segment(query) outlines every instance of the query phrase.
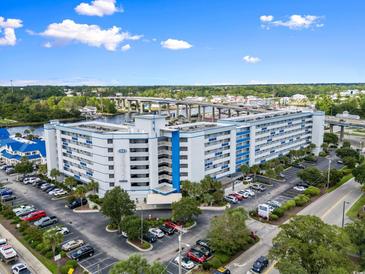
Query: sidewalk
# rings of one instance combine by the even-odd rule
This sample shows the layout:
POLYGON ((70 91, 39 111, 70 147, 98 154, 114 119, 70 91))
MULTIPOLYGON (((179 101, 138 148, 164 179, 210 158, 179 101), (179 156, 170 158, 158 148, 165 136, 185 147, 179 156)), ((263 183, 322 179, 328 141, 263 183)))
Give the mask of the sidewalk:
POLYGON ((34 255, 17 239, 2 225, 0 223, 0 234, 2 238, 6 238, 11 245, 15 248, 18 254, 22 261, 26 263, 32 272, 32 273, 43 274, 51 274, 51 273, 34 255))

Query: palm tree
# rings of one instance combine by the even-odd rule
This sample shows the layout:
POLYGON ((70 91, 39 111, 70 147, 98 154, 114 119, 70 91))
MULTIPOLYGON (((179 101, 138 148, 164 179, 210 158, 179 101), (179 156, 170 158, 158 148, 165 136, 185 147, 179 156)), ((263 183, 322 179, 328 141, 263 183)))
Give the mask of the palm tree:
POLYGON ((85 198, 85 195, 87 191, 87 190, 85 186, 80 185, 80 186, 77 187, 75 191, 75 195, 76 197, 81 199, 81 205, 82 203, 83 198, 85 198))
POLYGON ((43 243, 51 247, 53 255, 54 258, 55 254, 57 245, 58 247, 64 240, 64 235, 55 229, 50 229, 44 233, 43 236, 43 243))
POLYGON ((91 180, 87 185, 87 190, 92 191, 95 195, 98 191, 99 185, 99 183, 93 180, 91 180))
POLYGON ((251 173, 255 174, 254 175, 254 181, 256 181, 256 175, 260 170, 260 169, 259 165, 253 165, 250 169, 251 173))

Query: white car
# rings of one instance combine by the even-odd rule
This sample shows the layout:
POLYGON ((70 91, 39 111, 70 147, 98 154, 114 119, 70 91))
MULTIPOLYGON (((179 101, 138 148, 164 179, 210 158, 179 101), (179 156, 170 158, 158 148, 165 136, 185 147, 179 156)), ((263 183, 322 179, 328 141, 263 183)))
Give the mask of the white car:
POLYGON ((302 186, 296 186, 292 188, 297 191, 302 192, 306 190, 306 188, 302 186))
POLYGON ((25 178, 23 182, 25 184, 31 184, 37 182, 39 182, 41 179, 37 177, 27 177, 29 178, 25 178))
POLYGON ((224 199, 230 203, 237 204, 235 203, 239 203, 238 202, 237 198, 236 198, 232 196, 225 196, 224 199))
POLYGON ((55 227, 48 230, 55 230, 59 233, 60 233, 64 235, 69 234, 70 232, 68 228, 64 226, 60 227, 61 226, 56 226, 58 227, 55 227))
POLYGON ((12 266, 12 273, 15 274, 31 274, 31 271, 30 271, 25 263, 18 263, 12 266))
POLYGON ((61 189, 60 190, 55 192, 54 195, 55 197, 59 197, 67 194, 69 193, 65 190, 61 189))
POLYGON ((255 195, 255 192, 254 191, 250 189, 246 189, 245 191, 252 197, 256 196, 255 195))
MULTIPOLYGON (((194 268, 195 265, 193 261, 192 261, 187 257, 183 257, 182 255, 181 260, 181 266, 186 269, 189 270, 193 268, 194 268)), ((174 260, 174 261, 178 266, 179 264, 179 256, 177 256, 174 260)))
POLYGON ((243 182, 249 183, 253 182, 253 178, 249 176, 247 176, 243 178, 243 182))
POLYGON ((159 238, 163 238, 165 235, 163 232, 163 231, 158 228, 150 228, 149 231, 151 233, 157 237, 159 238))
POLYGON ((80 247, 86 243, 81 239, 76 239, 78 240, 71 240, 65 243, 61 246, 62 250, 67 252, 80 247))
POLYGON ((20 211, 27 209, 30 209, 34 206, 28 205, 21 205, 19 206, 18 206, 12 210, 15 214, 20 211))
POLYGON ((246 199, 250 197, 249 193, 245 190, 241 190, 237 192, 236 193, 246 199))
POLYGON ((53 195, 58 191, 62 189, 59 188, 55 188, 55 189, 49 192, 48 191, 48 195, 53 195))

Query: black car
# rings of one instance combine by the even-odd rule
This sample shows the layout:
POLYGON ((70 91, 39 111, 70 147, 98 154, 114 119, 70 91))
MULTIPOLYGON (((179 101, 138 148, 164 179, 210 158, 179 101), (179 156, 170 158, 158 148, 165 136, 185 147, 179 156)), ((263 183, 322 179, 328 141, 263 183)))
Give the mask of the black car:
POLYGON ((69 209, 74 209, 83 205, 86 205, 87 204, 87 200, 86 198, 82 198, 82 199, 79 198, 69 203, 67 206, 69 209))
POLYGON ((175 231, 175 229, 171 227, 169 227, 165 225, 162 225, 158 228, 161 230, 162 230, 165 235, 173 235, 175 231))
POLYGON ((52 190, 56 188, 54 185, 51 185, 49 186, 43 190, 43 191, 47 193, 52 190))
POLYGON ((208 240, 204 240, 200 239, 196 241, 196 244, 207 248, 211 249, 210 246, 209 242, 208 240))
POLYGON ((12 201, 16 199, 16 196, 10 195, 4 195, 2 196, 1 197, 1 201, 3 202, 7 202, 12 201))
POLYGON ((42 185, 48 182, 45 182, 47 181, 42 180, 41 181, 35 182, 31 185, 34 186, 38 188, 42 187, 40 186, 42 185))
POLYGON ((153 234, 149 232, 147 232, 147 233, 143 235, 143 240, 144 240, 150 243, 153 243, 157 241, 157 237, 153 234))
POLYGON ((208 248, 200 245, 196 245, 192 247, 192 250, 194 250, 204 254, 205 257, 208 258, 212 256, 211 250, 208 248))
POLYGON ((294 164, 293 167, 301 169, 305 169, 305 166, 303 164, 299 163, 298 164, 294 164))
POLYGON ((256 273, 262 273, 263 270, 267 267, 269 263, 268 259, 264 256, 262 256, 258 258, 254 263, 251 270, 256 273))
POLYGON ((83 246, 76 251, 75 251, 70 254, 70 258, 74 260, 78 261, 84 258, 93 256, 95 252, 93 247, 89 246, 90 245, 87 245, 83 246))

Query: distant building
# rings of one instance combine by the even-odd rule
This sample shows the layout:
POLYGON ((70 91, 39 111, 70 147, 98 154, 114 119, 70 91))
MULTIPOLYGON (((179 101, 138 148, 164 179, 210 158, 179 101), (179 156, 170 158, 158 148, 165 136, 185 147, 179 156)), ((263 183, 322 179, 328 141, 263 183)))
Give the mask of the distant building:
POLYGON ((350 119, 354 119, 359 120, 360 118, 360 116, 359 115, 355 115, 349 114, 349 112, 347 111, 345 111, 341 114, 336 114, 336 117, 339 118, 350 119))
POLYGON ((93 106, 86 106, 80 109, 79 108, 79 112, 81 113, 81 116, 88 117, 93 117, 97 115, 97 107, 93 106))
POLYGON ((24 138, 11 136, 10 135, 6 128, 0 128, 0 158, 8 164, 16 164, 20 161, 22 157, 27 157, 31 161, 37 163, 46 163, 46 154, 45 141, 41 139, 28 140, 24 138))

